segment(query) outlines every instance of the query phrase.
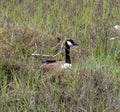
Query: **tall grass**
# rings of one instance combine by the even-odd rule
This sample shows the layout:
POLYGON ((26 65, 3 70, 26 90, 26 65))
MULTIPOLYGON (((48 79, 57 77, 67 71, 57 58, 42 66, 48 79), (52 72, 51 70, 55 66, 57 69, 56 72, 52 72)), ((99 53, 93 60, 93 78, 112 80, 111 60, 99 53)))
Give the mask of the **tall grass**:
MULTIPOLYGON (((60 111, 66 112, 70 111, 81 112, 120 112, 120 49, 120 44, 119 39, 111 40, 108 38, 115 37, 120 37, 119 33, 112 30, 112 27, 117 24, 120 24, 120 4, 119 0, 50 0, 39 0, 35 1, 31 0, 1 0, 0 3, 0 72, 0 111, 10 112, 23 111, 27 112, 32 111, 36 112, 38 111, 42 112, 53 111, 59 112, 60 111), (61 72, 57 71, 48 71, 44 73, 40 68, 40 61, 45 58, 41 57, 37 58, 30 55, 35 51, 41 54, 55 55, 53 54, 57 52, 50 50, 56 45, 56 41, 58 37, 63 40, 68 38, 72 38, 79 43, 79 47, 75 49, 73 47, 71 50, 71 55, 73 64, 73 68, 70 70, 66 70, 61 72)), ((55 59, 63 60, 64 56, 61 54, 55 59)))

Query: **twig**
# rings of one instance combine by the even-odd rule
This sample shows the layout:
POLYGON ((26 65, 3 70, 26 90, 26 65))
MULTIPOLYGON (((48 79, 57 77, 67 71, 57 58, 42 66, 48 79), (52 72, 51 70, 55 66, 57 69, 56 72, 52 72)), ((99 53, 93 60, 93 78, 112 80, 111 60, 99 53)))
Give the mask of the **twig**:
POLYGON ((37 56, 48 57, 53 57, 50 55, 43 54, 39 54, 37 53, 38 54, 33 53, 32 56, 37 56))
POLYGON ((111 40, 120 39, 120 37, 113 37, 108 40, 111 40))
MULTIPOLYGON (((53 57, 53 58, 57 56, 63 52, 63 49, 62 51, 66 38, 64 40, 59 43, 53 48, 51 49, 54 50, 57 46, 58 48, 58 45, 62 44, 61 45, 60 49, 58 53, 52 56, 52 55, 41 54, 37 53, 33 53, 32 56, 36 56, 49 57, 53 57)), ((37 46, 35 42, 36 51, 35 52, 37 51, 37 46)))
POLYGON ((80 107, 81 110, 85 112, 87 112, 87 110, 86 110, 82 107, 80 107))

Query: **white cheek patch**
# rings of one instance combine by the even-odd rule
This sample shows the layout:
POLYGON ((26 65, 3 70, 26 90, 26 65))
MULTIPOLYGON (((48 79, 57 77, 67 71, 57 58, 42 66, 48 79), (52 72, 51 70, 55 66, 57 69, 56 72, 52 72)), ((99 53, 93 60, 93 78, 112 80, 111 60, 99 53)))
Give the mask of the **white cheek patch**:
POLYGON ((67 63, 64 64, 60 67, 63 69, 71 68, 73 66, 71 64, 67 63))
POLYGON ((67 41, 67 44, 70 46, 73 44, 69 41, 67 41))

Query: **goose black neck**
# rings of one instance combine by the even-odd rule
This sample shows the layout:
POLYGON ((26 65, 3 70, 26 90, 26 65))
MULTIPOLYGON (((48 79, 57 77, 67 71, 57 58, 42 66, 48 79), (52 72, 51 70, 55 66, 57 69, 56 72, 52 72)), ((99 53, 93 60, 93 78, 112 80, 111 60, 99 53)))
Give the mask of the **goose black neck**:
POLYGON ((70 46, 67 44, 65 44, 65 63, 71 63, 70 56, 70 46))

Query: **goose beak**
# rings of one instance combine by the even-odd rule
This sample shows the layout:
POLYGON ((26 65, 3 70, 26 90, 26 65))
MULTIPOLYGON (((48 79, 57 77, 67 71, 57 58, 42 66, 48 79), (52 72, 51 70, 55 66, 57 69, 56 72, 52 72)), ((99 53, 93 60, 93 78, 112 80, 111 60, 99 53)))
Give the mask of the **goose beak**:
POLYGON ((73 46, 78 46, 79 44, 75 42, 74 41, 73 46))

